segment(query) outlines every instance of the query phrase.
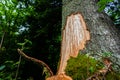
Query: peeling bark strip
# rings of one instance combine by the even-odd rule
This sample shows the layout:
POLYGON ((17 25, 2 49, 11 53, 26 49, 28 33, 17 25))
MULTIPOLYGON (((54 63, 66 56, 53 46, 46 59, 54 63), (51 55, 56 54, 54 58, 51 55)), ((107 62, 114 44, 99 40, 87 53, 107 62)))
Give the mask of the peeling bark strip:
POLYGON ((77 57, 79 50, 82 50, 85 46, 86 41, 90 39, 90 35, 89 31, 87 31, 86 25, 82 16, 80 13, 75 13, 77 14, 72 14, 69 16, 67 18, 66 24, 63 30, 62 35, 62 40, 61 53, 61 57, 60 66, 58 71, 58 75, 48 78, 47 80, 72 80, 72 78, 69 78, 71 77, 65 75, 65 69, 67 65, 67 60, 71 57, 77 57))
POLYGON ((78 14, 71 14, 71 15, 67 17, 67 21, 64 29, 62 35, 62 39, 61 54, 61 58, 60 67, 58 73, 58 74, 60 73, 64 73, 65 68, 67 64, 67 60, 71 57, 69 56, 73 57, 77 57, 79 50, 82 50, 85 46, 86 41, 90 39, 90 34, 87 30, 86 25, 83 19, 83 18, 80 13, 76 13, 78 14))

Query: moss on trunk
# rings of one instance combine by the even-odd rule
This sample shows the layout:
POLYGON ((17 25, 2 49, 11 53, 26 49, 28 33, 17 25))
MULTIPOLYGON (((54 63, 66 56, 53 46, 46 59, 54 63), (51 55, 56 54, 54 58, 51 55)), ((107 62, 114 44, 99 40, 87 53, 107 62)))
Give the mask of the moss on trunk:
MULTIPOLYGON (((87 56, 83 54, 78 54, 80 55, 76 58, 71 58, 68 62, 68 64, 66 70, 66 74, 72 77, 73 80, 85 80, 96 73, 98 73, 100 69, 101 70, 104 66, 104 64, 100 61, 96 60, 93 58, 87 56)), ((120 78, 120 74, 116 73, 113 71, 109 72, 108 72, 105 77, 106 80, 119 80, 120 78)), ((101 80, 100 78, 104 78, 103 77, 102 75, 97 77, 100 79, 101 80)))

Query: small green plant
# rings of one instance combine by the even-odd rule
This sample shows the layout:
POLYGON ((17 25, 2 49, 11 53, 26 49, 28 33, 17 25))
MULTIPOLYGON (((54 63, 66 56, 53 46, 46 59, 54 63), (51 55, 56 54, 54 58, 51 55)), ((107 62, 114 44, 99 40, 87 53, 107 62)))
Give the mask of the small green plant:
POLYGON ((25 45, 28 45, 26 44, 32 45, 32 42, 30 40, 26 39, 25 38, 23 43, 17 43, 21 48, 21 50, 29 49, 29 47, 25 45))
MULTIPOLYGON (((0 80, 17 80, 21 78, 18 77, 18 73, 20 73, 19 69, 21 60, 21 55, 19 58, 19 61, 16 62, 12 61, 5 61, 4 64, 3 63, 0 67, 0 80)), ((32 42, 26 39, 25 39, 23 43, 18 43, 19 47, 20 45, 22 50, 29 49, 29 47, 26 47, 26 44, 29 44, 27 43, 32 44, 32 42)))
MULTIPOLYGON (((32 42, 30 40, 26 39, 25 38, 23 43, 19 43, 17 44, 21 46, 21 50, 29 49, 29 47, 25 46, 28 42, 31 46, 32 42)), ((16 80, 18 79, 19 70, 21 61, 21 55, 20 55, 17 67, 16 72, 15 76, 16 74, 15 79, 16 80)))
POLYGON ((4 64, 3 63, 0 67, 0 80, 14 80, 15 74, 16 68, 17 70, 17 64, 18 66, 19 62, 9 61, 5 61, 4 64))

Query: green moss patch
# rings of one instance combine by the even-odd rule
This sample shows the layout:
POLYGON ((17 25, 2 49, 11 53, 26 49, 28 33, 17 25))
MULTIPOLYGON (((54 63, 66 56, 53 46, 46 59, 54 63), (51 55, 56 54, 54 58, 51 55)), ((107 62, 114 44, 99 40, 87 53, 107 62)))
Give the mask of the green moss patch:
MULTIPOLYGON (((77 58, 72 58, 68 60, 68 64, 65 71, 67 72, 65 73, 73 78, 73 80, 85 80, 89 77, 97 72, 98 72, 98 70, 102 69, 104 66, 101 62, 96 60, 93 58, 87 56, 83 54, 79 54, 77 58)), ((119 80, 120 78, 120 76, 114 72, 110 72, 106 77, 107 80, 112 80, 110 79, 115 80, 119 80)))

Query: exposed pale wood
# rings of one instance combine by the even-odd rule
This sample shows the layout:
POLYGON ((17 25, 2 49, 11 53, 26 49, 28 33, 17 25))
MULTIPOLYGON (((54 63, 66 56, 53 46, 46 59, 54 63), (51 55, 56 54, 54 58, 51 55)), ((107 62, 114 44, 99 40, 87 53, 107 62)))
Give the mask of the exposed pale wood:
POLYGON ((62 34, 62 39, 61 54, 61 58, 60 67, 58 73, 58 74, 60 73, 64 73, 65 68, 67 64, 67 60, 71 57, 69 56, 73 57, 77 57, 79 50, 82 50, 85 46, 86 41, 90 39, 90 33, 88 32, 84 21, 83 18, 80 13, 76 13, 78 14, 71 14, 71 15, 67 17, 67 21, 62 34))
POLYGON ((80 13, 75 13, 77 14, 72 14, 69 16, 67 18, 66 24, 63 30, 62 34, 62 38, 61 51, 61 55, 60 66, 58 72, 58 74, 57 75, 47 79, 48 80, 71 80, 73 79, 65 75, 65 69, 67 65, 67 60, 71 57, 77 57, 77 56, 79 52, 79 50, 82 50, 85 46, 86 41, 90 39, 90 34, 86 27, 86 25, 82 16, 80 13), (65 76, 62 78, 60 78, 61 74, 65 76))
POLYGON ((67 76, 64 74, 58 74, 60 75, 56 75, 48 78, 45 80, 72 80, 72 78, 68 76, 67 76))

